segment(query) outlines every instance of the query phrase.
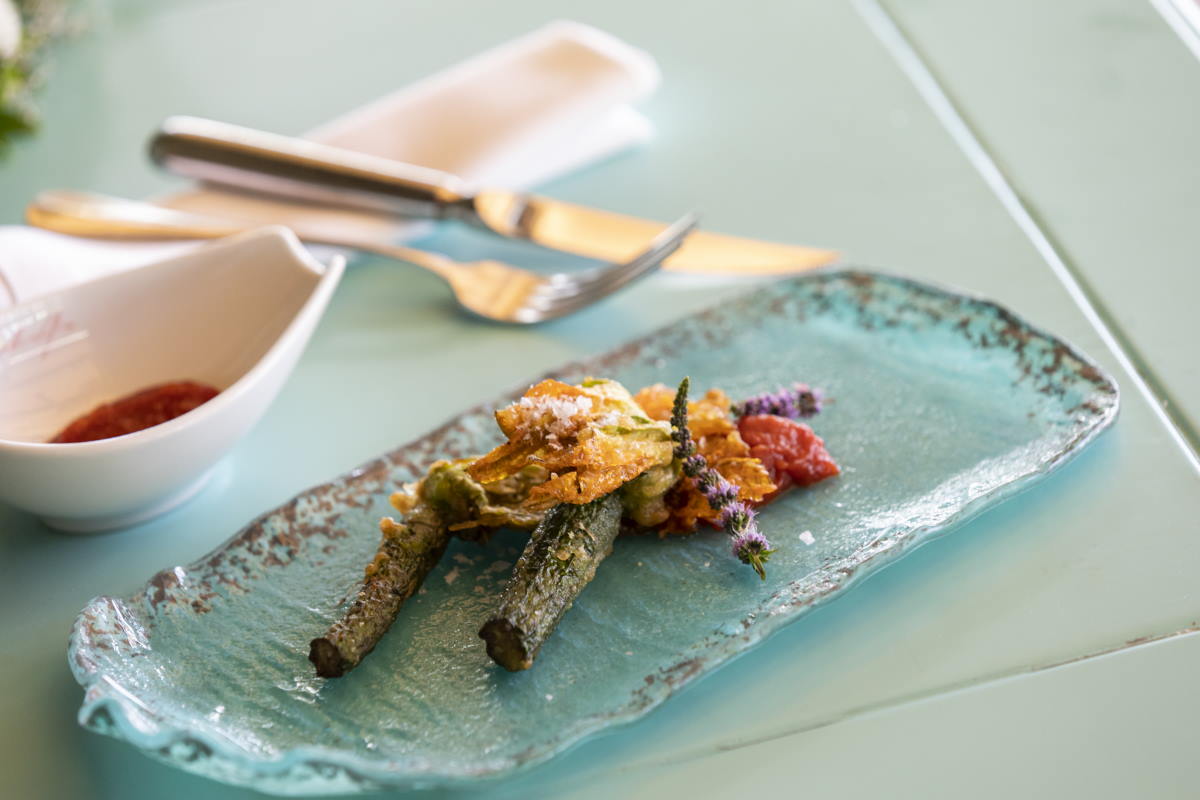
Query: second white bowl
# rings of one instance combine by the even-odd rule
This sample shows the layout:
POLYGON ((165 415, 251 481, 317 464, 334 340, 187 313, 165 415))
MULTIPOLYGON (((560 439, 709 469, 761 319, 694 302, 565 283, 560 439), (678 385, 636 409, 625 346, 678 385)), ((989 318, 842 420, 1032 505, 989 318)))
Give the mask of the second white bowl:
POLYGON ((267 228, 206 245, 179 257, 85 283, 0 311, 0 500, 36 514, 53 527, 76 531, 95 531, 127 526, 166 512, 197 492, 219 458, 259 420, 289 375, 325 309, 345 267, 339 256, 322 266, 286 228, 267 228), (174 420, 131 434, 97 441, 67 444, 47 443, 67 423, 103 403, 147 387, 181 379, 210 384, 221 390, 215 398, 174 420))

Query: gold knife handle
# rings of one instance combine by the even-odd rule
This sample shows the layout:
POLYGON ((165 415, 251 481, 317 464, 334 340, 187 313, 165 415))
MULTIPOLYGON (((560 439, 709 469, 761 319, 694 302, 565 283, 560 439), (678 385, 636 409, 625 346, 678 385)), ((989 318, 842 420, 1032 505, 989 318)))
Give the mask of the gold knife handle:
POLYGON ((470 191, 461 179, 440 171, 299 139, 195 117, 176 116, 166 119, 149 144, 151 160, 170 172, 213 184, 286 198, 391 213, 407 217, 439 219, 453 218, 476 223, 470 191))

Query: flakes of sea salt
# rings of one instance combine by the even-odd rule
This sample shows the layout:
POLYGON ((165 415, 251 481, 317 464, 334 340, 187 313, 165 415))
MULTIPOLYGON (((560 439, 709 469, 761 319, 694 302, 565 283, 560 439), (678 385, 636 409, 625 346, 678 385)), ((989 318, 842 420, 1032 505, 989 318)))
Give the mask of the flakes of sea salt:
POLYGON ((815 543, 815 538, 810 530, 806 530, 799 534, 800 540, 807 545, 811 545, 815 543))
POLYGON ((601 427, 606 427, 618 425, 621 420, 621 415, 615 411, 609 411, 603 416, 596 420, 597 424, 601 427))
POLYGON ((523 397, 516 405, 521 412, 522 420, 526 425, 538 424, 545 428, 549 434, 560 435, 568 434, 578 426, 578 422, 572 423, 575 418, 589 411, 593 405, 592 399, 585 397, 574 397, 541 396, 537 397, 523 397), (547 422, 543 421, 542 417, 548 415, 553 418, 547 422))

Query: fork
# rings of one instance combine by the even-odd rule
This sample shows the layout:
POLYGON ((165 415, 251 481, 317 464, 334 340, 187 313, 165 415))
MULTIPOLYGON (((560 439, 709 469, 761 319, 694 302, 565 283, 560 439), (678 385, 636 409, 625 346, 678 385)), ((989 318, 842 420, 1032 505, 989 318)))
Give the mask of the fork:
MULTIPOLYGON (((661 232, 642 252, 622 263, 607 264, 577 272, 543 275, 491 259, 461 264, 445 256, 366 237, 305 228, 304 223, 290 226, 303 241, 373 252, 427 269, 447 281, 459 305, 477 315, 498 322, 530 324, 559 318, 597 302, 657 268, 697 225, 696 214, 687 214, 661 232)), ((219 238, 259 226, 97 194, 60 190, 40 193, 26 209, 27 222, 35 226, 72 235, 111 239, 156 238, 219 238)))

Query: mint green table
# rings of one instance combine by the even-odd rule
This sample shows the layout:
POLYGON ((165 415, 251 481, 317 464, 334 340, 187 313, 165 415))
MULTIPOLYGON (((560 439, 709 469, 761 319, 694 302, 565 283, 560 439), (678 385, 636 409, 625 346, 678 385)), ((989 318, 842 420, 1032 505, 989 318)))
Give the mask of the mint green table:
MULTIPOLYGON (((143 161, 144 136, 169 112, 203 115, 293 133, 497 42, 564 15, 597 24, 656 54, 666 80, 647 108, 659 135, 645 148, 544 188, 562 197, 664 218, 695 207, 713 229, 841 248, 849 260, 965 287, 1000 300, 1099 358, 1123 386, 1122 418, 1091 450, 1051 479, 909 558, 669 702, 649 717, 515 780, 424 797, 746 797, 752 792, 811 797, 1193 797, 1200 646, 1200 373, 1196 358, 1200 189, 1195 163, 1200 133, 1200 63, 1144 0, 891 0, 855 3, 593 3, 514 0, 508 3, 275 0, 156 2, 84 2, 92 27, 58 49, 43 100, 45 127, 0 163, 0 222, 15 222, 35 190, 70 186, 138 198, 173 185, 143 161)), ((155 570, 200 556, 257 513, 440 422, 447 414, 566 359, 596 352, 740 290, 739 284, 660 274, 602 305, 544 328, 500 329, 459 317, 435 278, 373 258, 353 265, 300 366, 263 422, 220 467, 217 479, 185 509, 127 532, 85 539, 56 535, 17 511, 0 507, 0 796, 18 798, 232 798, 252 795, 173 770, 74 725, 80 694, 65 665, 65 636, 75 613, 94 594, 127 594, 155 570)), ((445 231, 424 244, 467 257, 496 252, 489 241, 445 231)))

